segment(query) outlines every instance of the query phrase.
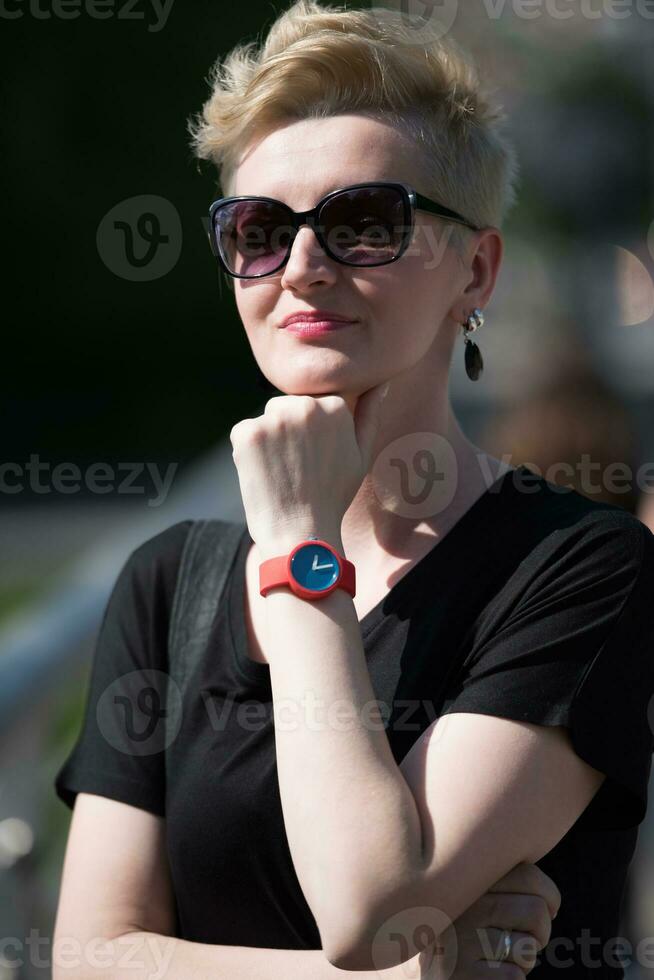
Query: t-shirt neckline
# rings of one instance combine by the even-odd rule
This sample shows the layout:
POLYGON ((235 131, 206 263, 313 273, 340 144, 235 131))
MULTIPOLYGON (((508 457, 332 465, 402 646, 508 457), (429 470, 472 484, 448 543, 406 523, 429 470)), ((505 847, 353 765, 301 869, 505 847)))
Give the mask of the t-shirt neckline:
MULTIPOLYGON (((509 467, 489 485, 440 540, 400 578, 390 588, 374 607, 368 611, 360 622, 361 634, 364 639, 385 616, 384 608, 414 583, 420 575, 438 559, 447 558, 446 554, 456 543, 464 532, 468 535, 482 518, 493 501, 500 497, 505 488, 514 486, 514 479, 506 479, 509 475, 521 471, 531 472, 526 465, 509 467)), ((231 653, 237 669, 248 682, 267 687, 270 683, 270 664, 252 660, 248 654, 244 604, 245 594, 245 567, 248 550, 252 541, 246 524, 243 530, 228 587, 226 607, 231 653)))

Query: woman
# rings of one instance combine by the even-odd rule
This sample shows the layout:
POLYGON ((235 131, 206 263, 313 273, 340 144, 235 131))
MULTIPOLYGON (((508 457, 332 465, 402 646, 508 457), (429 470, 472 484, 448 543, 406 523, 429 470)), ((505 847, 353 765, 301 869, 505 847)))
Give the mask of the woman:
MULTIPOLYGON (((532 889, 549 922, 532 976, 623 976, 615 940, 622 887, 646 806, 652 744, 646 709, 652 692, 654 536, 632 515, 553 486, 526 467, 507 467, 472 444, 458 425, 448 398, 448 370, 462 329, 466 371, 476 382, 484 365, 469 335, 481 325, 503 258, 500 226, 514 195, 515 156, 501 129, 502 116, 457 46, 383 8, 349 11, 304 0, 280 15, 260 49, 240 47, 213 71, 211 96, 191 128, 195 152, 218 165, 223 194, 211 207, 210 242, 223 271, 234 284, 236 304, 258 365, 282 395, 269 400, 261 417, 239 421, 230 434, 247 522, 175 746, 176 769, 166 788, 161 752, 118 753, 97 734, 99 698, 122 672, 166 668, 166 634, 180 559, 192 522, 182 521, 135 549, 115 585, 98 645, 84 731, 55 784, 62 800, 111 798, 144 810, 167 825, 147 832, 147 854, 167 847, 171 881, 157 862, 147 891, 140 886, 150 864, 120 892, 133 911, 113 932, 183 936, 174 962, 207 967, 229 962, 229 976, 247 975, 243 957, 263 949, 257 967, 273 976, 397 970, 436 936, 448 948, 429 966, 441 976, 522 976, 531 965, 518 941, 542 931, 492 895, 532 889), (513 869, 536 863, 560 889, 561 911, 549 932, 558 901, 544 878, 506 882, 513 869), (142 895, 174 895, 175 916, 153 917, 142 895), (271 959, 271 951, 320 951, 311 961, 271 959)), ((76 859, 67 855, 57 932, 73 921, 76 859)))

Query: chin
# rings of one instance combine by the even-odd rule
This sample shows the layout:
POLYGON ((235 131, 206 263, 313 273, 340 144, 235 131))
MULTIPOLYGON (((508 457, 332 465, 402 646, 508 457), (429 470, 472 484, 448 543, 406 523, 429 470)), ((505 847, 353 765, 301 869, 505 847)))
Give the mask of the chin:
POLYGON ((311 377, 304 378, 300 381, 296 380, 292 381, 285 381, 278 383, 274 381, 272 383, 282 391, 287 394, 302 395, 306 394, 316 396, 316 395, 340 393, 342 386, 335 380, 326 379, 323 374, 323 376, 313 378, 311 377))

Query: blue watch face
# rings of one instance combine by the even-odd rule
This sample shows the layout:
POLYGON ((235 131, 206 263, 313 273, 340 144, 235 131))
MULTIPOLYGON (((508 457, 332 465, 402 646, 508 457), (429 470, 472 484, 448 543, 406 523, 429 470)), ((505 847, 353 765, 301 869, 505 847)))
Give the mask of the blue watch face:
POLYGON ((291 571, 296 581, 306 589, 319 592, 328 588, 338 579, 339 573, 338 563, 333 553, 321 545, 306 544, 297 551, 291 561, 291 571))

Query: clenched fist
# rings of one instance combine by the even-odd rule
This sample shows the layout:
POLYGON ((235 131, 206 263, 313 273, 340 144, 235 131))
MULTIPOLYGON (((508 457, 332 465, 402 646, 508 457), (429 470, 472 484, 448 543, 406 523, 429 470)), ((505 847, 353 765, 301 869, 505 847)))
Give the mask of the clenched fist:
POLYGON ((353 415, 342 396, 289 395, 273 397, 267 402, 262 416, 242 420, 231 429, 230 436, 249 533, 261 552, 279 553, 280 548, 291 546, 312 533, 333 542, 329 535, 339 541, 343 517, 370 467, 374 442, 379 429, 381 404, 387 385, 380 384, 362 394, 358 400, 353 415))

